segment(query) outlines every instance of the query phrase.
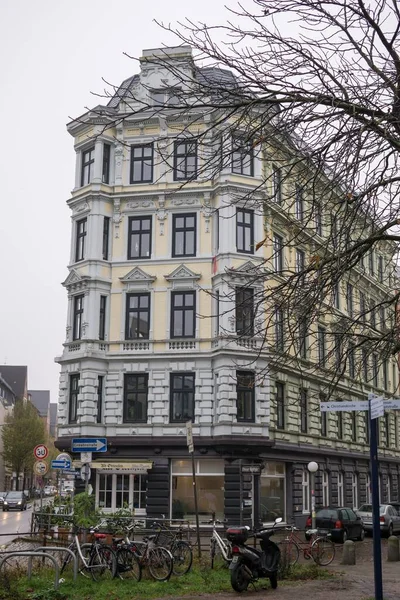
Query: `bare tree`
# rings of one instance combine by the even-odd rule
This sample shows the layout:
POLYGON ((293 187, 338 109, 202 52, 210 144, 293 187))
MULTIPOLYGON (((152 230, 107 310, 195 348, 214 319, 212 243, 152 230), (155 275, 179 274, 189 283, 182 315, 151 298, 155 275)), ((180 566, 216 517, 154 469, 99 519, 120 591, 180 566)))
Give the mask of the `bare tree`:
MULTIPOLYGON (((363 380, 374 379, 378 363, 382 365, 399 351, 398 323, 395 317, 398 298, 396 267, 400 229, 399 159, 400 137, 400 8, 396 0, 375 0, 369 4, 361 0, 254 0, 250 8, 230 9, 230 21, 220 26, 186 21, 177 26, 161 25, 196 50, 196 62, 189 71, 166 55, 157 61, 174 76, 174 84, 165 95, 149 89, 147 99, 138 93, 134 78, 104 95, 113 97, 108 106, 91 111, 103 119, 104 128, 114 127, 138 114, 180 122, 180 134, 196 140, 202 147, 203 162, 183 179, 182 186, 194 179, 214 180, 227 165, 235 172, 248 175, 255 155, 263 165, 255 186, 232 195, 231 201, 243 207, 247 203, 266 216, 265 239, 254 240, 255 249, 265 247, 264 259, 249 271, 246 287, 252 290, 255 282, 263 281, 250 305, 247 297, 240 298, 243 336, 255 335, 263 340, 262 349, 275 348, 278 357, 284 351, 287 360, 304 367, 306 343, 315 344, 320 368, 329 362, 332 385, 349 369, 363 380), (270 223, 279 219, 285 230, 285 239, 274 236, 270 223), (318 329, 320 319, 327 323, 328 348, 322 352, 322 328, 318 329), (360 288, 359 302, 353 304, 353 286, 360 288), (346 302, 345 311, 337 313, 338 297, 346 302), (313 326, 312 342, 306 342, 307 332, 313 326)), ((171 169, 176 168, 171 151, 162 136, 158 141, 158 156, 171 169)))

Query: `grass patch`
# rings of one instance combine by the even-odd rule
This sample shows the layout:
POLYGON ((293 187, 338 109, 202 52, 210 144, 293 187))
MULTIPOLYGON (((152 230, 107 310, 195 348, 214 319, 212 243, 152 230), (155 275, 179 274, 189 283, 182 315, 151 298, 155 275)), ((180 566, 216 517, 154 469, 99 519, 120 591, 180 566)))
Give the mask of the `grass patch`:
MULTIPOLYGON (((6 571, 0 576, 0 600, 150 600, 157 598, 175 598, 187 595, 197 595, 207 593, 216 595, 221 592, 232 592, 229 569, 217 569, 211 570, 207 561, 196 562, 190 573, 182 577, 172 577, 168 582, 157 582, 150 578, 144 570, 142 582, 138 583, 116 579, 111 581, 95 582, 80 575, 75 584, 71 576, 67 576, 57 591, 53 589, 54 573, 51 569, 39 569, 29 582, 22 572, 6 571)), ((288 586, 290 582, 303 580, 324 579, 333 576, 330 572, 314 564, 293 566, 287 574, 283 583, 288 586)), ((256 585, 256 589, 264 589, 269 587, 269 579, 261 579, 256 585)))

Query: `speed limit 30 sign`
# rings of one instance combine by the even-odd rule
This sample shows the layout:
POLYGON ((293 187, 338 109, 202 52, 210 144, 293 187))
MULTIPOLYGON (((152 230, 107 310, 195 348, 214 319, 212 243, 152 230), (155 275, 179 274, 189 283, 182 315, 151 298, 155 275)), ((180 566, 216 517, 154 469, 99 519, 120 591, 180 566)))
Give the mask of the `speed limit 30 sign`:
POLYGON ((44 460, 48 455, 48 448, 43 444, 38 444, 34 449, 34 455, 37 460, 44 460))

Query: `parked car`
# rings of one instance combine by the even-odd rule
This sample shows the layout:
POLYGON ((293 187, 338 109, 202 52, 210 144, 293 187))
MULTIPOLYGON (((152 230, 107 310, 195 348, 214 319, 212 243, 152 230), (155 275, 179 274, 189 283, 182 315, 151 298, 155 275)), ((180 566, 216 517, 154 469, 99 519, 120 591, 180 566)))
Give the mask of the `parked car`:
MULTIPOLYGON (((382 504, 380 507, 380 525, 381 533, 389 536, 400 531, 400 514, 393 504, 382 504)), ((372 515, 372 504, 363 504, 357 511, 357 513, 361 518, 364 524, 364 529, 368 535, 372 535, 373 528, 372 515)))
MULTIPOLYGON (((324 534, 329 533, 333 542, 344 543, 347 539, 364 540, 365 533, 362 518, 356 514, 352 508, 345 507, 339 508, 324 508, 317 511, 316 516, 316 525, 319 533, 324 534)), ((306 528, 310 528, 312 525, 311 515, 306 522, 306 528)), ((306 533, 306 538, 309 538, 306 533)))
POLYGON ((12 509, 20 510, 21 511, 26 510, 27 506, 27 500, 25 495, 23 491, 11 491, 7 493, 7 494, 3 502, 3 511, 8 511, 12 509))
POLYGON ((44 487, 43 492, 44 496, 52 496, 56 494, 57 490, 58 489, 54 486, 50 485, 44 487))
POLYGON ((31 496, 30 491, 28 490, 23 490, 23 492, 27 500, 30 500, 31 496))
POLYGON ((0 505, 2 506, 4 501, 5 495, 6 497, 7 492, 1 492, 0 490, 0 505))

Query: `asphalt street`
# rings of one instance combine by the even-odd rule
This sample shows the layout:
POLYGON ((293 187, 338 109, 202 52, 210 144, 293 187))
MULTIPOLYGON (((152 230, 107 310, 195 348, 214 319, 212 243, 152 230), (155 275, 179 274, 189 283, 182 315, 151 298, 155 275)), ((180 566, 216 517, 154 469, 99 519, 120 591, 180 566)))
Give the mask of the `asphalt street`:
POLYGON ((0 546, 1 546, 10 542, 20 534, 24 534, 30 532, 32 508, 33 504, 29 501, 27 511, 9 511, 5 512, 0 509, 0 546))

